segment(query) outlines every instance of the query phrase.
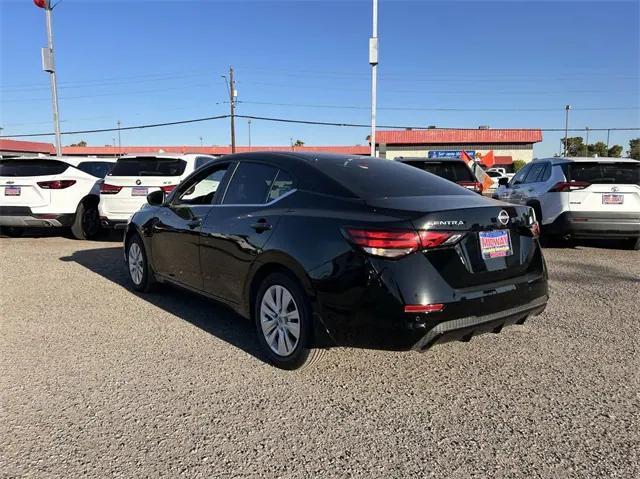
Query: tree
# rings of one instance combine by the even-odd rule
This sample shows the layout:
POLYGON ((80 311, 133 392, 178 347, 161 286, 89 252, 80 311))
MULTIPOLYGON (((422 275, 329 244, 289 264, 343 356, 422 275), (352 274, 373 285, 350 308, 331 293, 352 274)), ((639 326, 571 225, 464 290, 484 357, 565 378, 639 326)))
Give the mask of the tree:
POLYGON ((601 157, 608 157, 608 152, 607 145, 603 142, 600 141, 595 143, 588 145, 588 149, 587 156, 592 157, 596 156, 601 157))
POLYGON ((633 159, 640 160, 640 138, 636 138, 629 141, 629 147, 628 156, 633 159))
POLYGON ((585 146, 582 137, 568 137, 567 140, 566 152, 566 156, 573 157, 584 156, 585 152, 585 146))
POLYGON ((301 147, 305 144, 303 140, 297 139, 293 144, 294 147, 301 147))
POLYGON ((517 172, 524 167, 527 163, 523 160, 516 160, 513 162, 513 166, 514 172, 517 172))
POLYGON ((69 145, 69 146, 74 147, 85 147, 87 146, 87 142, 83 140, 82 140, 77 143, 69 145))
POLYGON ((619 145, 614 145, 608 149, 608 157, 612 158, 616 157, 617 158, 621 157, 623 151, 623 147, 619 145))

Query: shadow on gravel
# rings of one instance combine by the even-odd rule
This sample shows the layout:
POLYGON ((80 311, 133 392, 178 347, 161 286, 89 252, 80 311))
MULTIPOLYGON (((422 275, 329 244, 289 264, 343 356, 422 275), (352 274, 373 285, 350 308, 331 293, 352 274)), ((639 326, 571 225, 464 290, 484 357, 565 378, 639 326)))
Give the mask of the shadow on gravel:
POLYGON ((605 249, 625 250, 621 240, 613 239, 572 239, 568 240, 558 239, 547 239, 543 238, 541 245, 543 249, 573 249, 577 247, 585 247, 605 249))
POLYGON ((121 247, 103 248, 77 251, 70 256, 59 258, 65 262, 74 262, 107 279, 121 286, 140 298, 182 319, 253 356, 261 361, 264 361, 259 352, 259 346, 251 322, 240 316, 224 305, 179 288, 166 285, 158 285, 157 290, 151 293, 137 293, 130 287, 128 273, 125 266, 121 247))
POLYGON ((636 276, 614 269, 594 264, 555 259, 553 262, 553 268, 549 273, 551 281, 559 281, 580 284, 587 284, 592 285, 596 282, 607 281, 615 281, 640 284, 640 276, 636 276))
MULTIPOLYGON (((24 232, 15 238, 25 238, 34 239, 42 238, 61 237, 75 240, 71 232, 68 228, 25 228, 24 232)), ((113 230, 104 230, 97 237, 88 241, 105 242, 121 242, 123 238, 123 231, 113 230)), ((0 237, 5 238, 14 238, 3 234, 0 230, 0 237)))

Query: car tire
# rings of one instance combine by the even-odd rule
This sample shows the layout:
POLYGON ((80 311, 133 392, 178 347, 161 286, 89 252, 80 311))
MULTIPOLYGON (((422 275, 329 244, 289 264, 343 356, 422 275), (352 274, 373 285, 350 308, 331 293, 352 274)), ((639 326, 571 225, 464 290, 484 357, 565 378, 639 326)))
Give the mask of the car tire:
POLYGON ((24 233, 26 228, 22 227, 10 226, 3 226, 1 227, 0 228, 0 235, 2 235, 10 237, 21 237, 24 233))
POLYGON ((636 251, 640 250, 640 237, 635 237, 637 238, 629 238, 625 240, 623 240, 623 244, 625 248, 626 249, 636 251))
POLYGON ((277 272, 271 274, 264 279, 258 289, 254 299, 253 317, 260 345, 269 362, 279 368, 289 370, 306 368, 317 362, 324 354, 325 350, 310 348, 313 325, 311 309, 308 298, 298 282, 289 275, 284 273, 277 272))
POLYGON ((154 287, 156 283, 153 271, 148 261, 147 256, 142 239, 136 233, 126 242, 126 262, 130 280, 135 290, 141 292, 150 292, 154 287))
POLYGON ((97 206, 92 206, 85 203, 79 203, 71 229, 74 238, 81 240, 86 240, 96 237, 100 232, 100 220, 97 206))

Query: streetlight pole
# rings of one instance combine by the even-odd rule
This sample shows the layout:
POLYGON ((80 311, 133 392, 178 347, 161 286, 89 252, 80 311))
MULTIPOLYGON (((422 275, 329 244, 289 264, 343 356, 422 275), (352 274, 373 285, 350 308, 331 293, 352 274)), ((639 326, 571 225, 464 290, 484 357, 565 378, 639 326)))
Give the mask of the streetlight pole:
POLYGON ((565 129, 564 148, 564 152, 563 156, 567 156, 568 154, 568 130, 569 116, 569 112, 571 109, 571 105, 567 104, 565 107, 565 129))
POLYGON ((249 151, 251 151, 251 119, 248 119, 248 143, 249 151))
POLYGON ((589 141, 589 126, 585 127, 586 131, 586 136, 585 153, 585 157, 588 157, 589 155, 588 151, 589 141))
POLYGON ((122 153, 121 148, 121 121, 119 120, 117 121, 118 135, 118 153, 119 157, 122 153))
POLYGON ((57 81, 55 63, 52 24, 52 9, 50 0, 33 0, 36 6, 45 10, 46 27, 47 37, 47 47, 41 49, 42 61, 42 67, 44 71, 50 74, 52 102, 52 107, 54 124, 55 140, 56 156, 61 156, 61 137, 59 115, 59 109, 57 87, 57 81))
POLYGON ((370 156, 374 157, 376 153, 376 119, 377 97, 377 76, 378 54, 378 0, 373 0, 372 36, 369 41, 369 62, 372 68, 371 73, 371 123, 370 146, 370 156))
POLYGON ((609 149, 610 133, 610 129, 607 129, 607 150, 609 149))

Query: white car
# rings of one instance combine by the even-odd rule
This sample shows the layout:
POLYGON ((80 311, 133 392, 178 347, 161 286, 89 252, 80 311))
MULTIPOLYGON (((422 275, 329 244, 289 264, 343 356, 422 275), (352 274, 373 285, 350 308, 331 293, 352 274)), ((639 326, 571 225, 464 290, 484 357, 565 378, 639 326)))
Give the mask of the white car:
POLYGON ((98 213, 99 191, 99 184, 115 163, 115 158, 65 157, 19 157, 8 159, 0 159, 0 229, 5 235, 20 236, 28 227, 70 227, 74 236, 79 239, 87 239, 99 234, 100 226, 98 213))
POLYGON ((166 154, 140 154, 120 157, 111 172, 107 175, 100 189, 100 196, 99 213, 102 226, 117 229, 125 228, 129 218, 145 204, 147 195, 152 192, 160 189, 167 193, 171 192, 182 180, 196 169, 215 159, 213 156, 193 154, 176 155, 166 154))
POLYGON ((507 185, 502 185, 493 196, 502 201, 533 206, 544 235, 581 238, 619 238, 624 240, 630 249, 640 249, 640 161, 623 158, 548 158, 534 160, 518 172, 507 185))

